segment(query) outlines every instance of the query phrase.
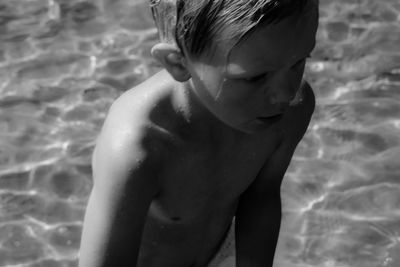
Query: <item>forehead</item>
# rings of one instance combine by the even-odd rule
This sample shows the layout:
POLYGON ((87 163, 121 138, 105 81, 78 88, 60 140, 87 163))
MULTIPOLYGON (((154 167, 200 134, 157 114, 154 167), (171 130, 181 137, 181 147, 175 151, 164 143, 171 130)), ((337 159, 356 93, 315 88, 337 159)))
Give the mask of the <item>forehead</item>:
POLYGON ((276 70, 289 65, 308 55, 315 45, 315 36, 318 25, 318 9, 314 6, 306 6, 304 12, 286 18, 275 24, 260 25, 242 41, 232 48, 226 60, 226 71, 234 75, 240 75, 241 73, 256 72, 272 70, 276 70))

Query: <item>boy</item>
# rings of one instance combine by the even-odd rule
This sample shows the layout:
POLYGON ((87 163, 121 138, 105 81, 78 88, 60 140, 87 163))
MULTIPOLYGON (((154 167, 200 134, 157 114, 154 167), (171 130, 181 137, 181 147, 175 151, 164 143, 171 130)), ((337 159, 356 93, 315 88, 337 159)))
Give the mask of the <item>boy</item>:
POLYGON ((80 267, 203 267, 208 265, 221 246, 235 216, 236 254, 236 267, 271 267, 279 233, 281 214, 280 187, 282 179, 297 145, 305 133, 314 109, 315 101, 311 88, 302 78, 306 59, 315 46, 315 38, 318 22, 318 4, 316 0, 176 0, 152 1, 153 14, 162 40, 152 50, 153 55, 166 68, 135 88, 124 93, 111 107, 96 146, 93 157, 94 186, 89 201, 85 218, 80 257, 80 267))

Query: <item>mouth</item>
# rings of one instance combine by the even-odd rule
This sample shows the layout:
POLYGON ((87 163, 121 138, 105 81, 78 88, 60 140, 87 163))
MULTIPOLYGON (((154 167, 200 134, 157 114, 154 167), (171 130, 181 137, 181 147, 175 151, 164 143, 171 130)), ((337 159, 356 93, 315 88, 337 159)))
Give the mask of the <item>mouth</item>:
POLYGON ((283 114, 279 114, 275 115, 266 117, 258 117, 257 120, 261 121, 261 122, 270 124, 273 123, 277 122, 281 120, 283 116, 283 114))

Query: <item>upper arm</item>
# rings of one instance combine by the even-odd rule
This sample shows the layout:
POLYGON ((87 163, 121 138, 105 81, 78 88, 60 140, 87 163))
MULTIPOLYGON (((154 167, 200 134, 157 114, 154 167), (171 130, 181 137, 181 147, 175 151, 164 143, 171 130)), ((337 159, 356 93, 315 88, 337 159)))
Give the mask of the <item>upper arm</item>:
POLYGON ((115 266, 135 266, 140 246, 140 241, 145 220, 149 205, 158 191, 157 171, 158 163, 154 156, 146 146, 140 130, 132 131, 125 130, 117 125, 110 125, 106 123, 98 140, 93 156, 93 177, 94 183, 87 208, 84 223, 81 245, 79 266, 86 267, 115 266))

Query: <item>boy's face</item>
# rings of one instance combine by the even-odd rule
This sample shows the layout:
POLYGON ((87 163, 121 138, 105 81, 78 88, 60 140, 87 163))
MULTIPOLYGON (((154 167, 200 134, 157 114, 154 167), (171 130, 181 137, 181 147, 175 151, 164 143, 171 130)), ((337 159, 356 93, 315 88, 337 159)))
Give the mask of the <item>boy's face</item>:
POLYGON ((249 133, 259 132, 267 129, 272 125, 280 120, 281 116, 290 105, 296 105, 294 99, 302 81, 306 59, 310 54, 315 45, 315 36, 318 25, 318 11, 316 7, 307 7, 302 14, 288 17, 276 24, 260 25, 244 40, 235 46, 227 56, 224 52, 230 48, 219 45, 216 55, 210 62, 205 60, 189 61, 188 67, 192 75, 191 81, 193 89, 204 105, 218 118, 226 124, 238 130, 249 133))

